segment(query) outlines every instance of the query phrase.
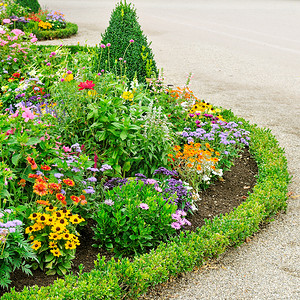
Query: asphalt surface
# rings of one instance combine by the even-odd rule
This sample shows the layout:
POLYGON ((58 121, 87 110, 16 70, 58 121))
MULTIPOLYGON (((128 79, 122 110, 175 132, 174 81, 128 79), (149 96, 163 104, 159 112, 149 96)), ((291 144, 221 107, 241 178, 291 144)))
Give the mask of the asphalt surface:
MULTIPOLYGON (((231 109, 235 114, 263 127, 270 128, 286 152, 290 173, 293 177, 289 189, 293 194, 289 201, 287 213, 279 216, 249 242, 224 254, 212 268, 207 268, 188 275, 188 279, 184 278, 178 283, 168 286, 161 299, 300 299, 300 196, 300 97, 300 1, 285 0, 192 0, 180 1, 136 0, 134 2, 142 29, 152 43, 152 47, 158 67, 163 69, 167 82, 176 85, 183 85, 189 72, 194 73, 191 88, 198 97, 219 106, 231 109)), ((94 45, 100 42, 101 36, 108 24, 111 12, 118 1, 82 0, 39 0, 41 5, 50 9, 62 11, 68 20, 79 24, 79 33, 74 37, 60 41, 42 42, 46 44, 83 44, 94 45)))

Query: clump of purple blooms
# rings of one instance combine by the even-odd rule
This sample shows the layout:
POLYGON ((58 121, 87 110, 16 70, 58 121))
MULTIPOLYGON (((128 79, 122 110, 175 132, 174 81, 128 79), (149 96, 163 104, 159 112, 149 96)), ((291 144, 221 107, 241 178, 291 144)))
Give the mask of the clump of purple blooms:
POLYGON ((3 210, 5 211, 0 211, 0 246, 2 242, 4 244, 9 233, 12 233, 16 231, 17 227, 18 226, 22 225, 22 222, 21 221, 16 219, 11 221, 9 220, 9 216, 12 212, 12 210, 8 209, 3 210))
MULTIPOLYGON (((181 180, 177 179, 178 173, 175 171, 171 171, 163 167, 161 167, 154 171, 153 175, 157 175, 160 174, 166 176, 171 176, 176 178, 170 178, 163 181, 163 184, 160 185, 158 181, 154 179, 148 178, 144 175, 140 173, 135 174, 135 181, 142 181, 146 185, 153 185, 154 189, 158 192, 163 194, 165 201, 170 201, 169 198, 172 197, 172 203, 177 205, 177 206, 185 211, 191 210, 191 203, 185 200, 191 198, 192 194, 188 190, 181 180)), ((104 189, 108 189, 110 190, 117 186, 121 188, 128 183, 129 179, 127 178, 113 178, 109 180, 104 184, 104 189)))

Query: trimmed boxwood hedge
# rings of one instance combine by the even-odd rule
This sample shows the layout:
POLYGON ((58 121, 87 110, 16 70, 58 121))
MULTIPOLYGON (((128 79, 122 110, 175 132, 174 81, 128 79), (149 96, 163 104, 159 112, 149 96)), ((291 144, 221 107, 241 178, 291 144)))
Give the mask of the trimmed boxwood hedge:
POLYGON ((38 12, 41 8, 39 3, 38 0, 16 0, 15 2, 19 4, 25 8, 29 11, 31 12, 38 13, 38 12))
POLYGON ((241 244, 248 237, 259 230, 259 225, 263 222, 269 221, 271 216, 282 210, 286 210, 287 189, 290 178, 287 168, 287 161, 284 154, 284 150, 280 148, 278 142, 269 129, 262 129, 250 124, 243 119, 235 117, 230 111, 226 111, 226 120, 243 121, 245 129, 250 131, 251 135, 250 151, 257 161, 259 171, 256 186, 245 202, 228 214, 219 216, 210 221, 206 220, 206 224, 193 233, 182 233, 170 242, 160 244, 158 248, 147 254, 135 258, 132 262, 125 258, 117 261, 113 259, 107 262, 99 256, 95 264, 95 269, 88 273, 82 273, 78 275, 67 275, 64 280, 58 279, 53 285, 39 288, 37 286, 29 288, 25 287, 23 291, 18 293, 13 290, 2 296, 1 300, 24 299, 28 300, 35 299, 135 299, 146 292, 150 286, 165 282, 183 272, 192 271, 196 266, 200 266, 206 261, 225 251, 228 247, 241 244))
POLYGON ((66 28, 55 30, 42 30, 34 29, 33 28, 32 33, 35 34, 38 40, 47 40, 52 39, 67 38, 71 36, 76 34, 78 30, 78 28, 77 24, 76 24, 68 22, 66 24, 66 28))

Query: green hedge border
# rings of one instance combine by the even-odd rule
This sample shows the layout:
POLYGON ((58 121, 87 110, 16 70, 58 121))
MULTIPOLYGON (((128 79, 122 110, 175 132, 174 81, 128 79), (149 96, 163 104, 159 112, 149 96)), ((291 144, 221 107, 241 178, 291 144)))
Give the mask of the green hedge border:
POLYGON ((66 24, 66 28, 55 30, 37 30, 33 29, 32 32, 32 33, 36 35, 36 36, 39 41, 44 40, 58 39, 63 38, 67 38, 71 36, 76 34, 78 31, 78 25, 73 23, 67 22, 66 24))
POLYGON ((197 266, 201 266, 206 261, 225 251, 228 247, 241 244, 248 237, 259 230, 259 226, 263 222, 269 221, 271 216, 275 215, 278 211, 286 209, 287 189, 290 178, 287 169, 287 161, 284 154, 284 150, 280 148, 278 142, 269 129, 262 129, 250 124, 243 119, 234 116, 231 111, 227 111, 227 120, 242 121, 245 129, 250 131, 251 137, 250 151, 257 161, 259 173, 256 186, 245 202, 228 214, 219 216, 208 222, 195 233, 182 234, 167 244, 163 243, 156 249, 147 254, 137 257, 131 262, 125 258, 107 262, 101 257, 96 263, 95 269, 88 273, 83 273, 76 275, 67 275, 64 280, 60 278, 50 286, 38 288, 37 286, 29 288, 25 287, 23 291, 18 293, 13 290, 2 296, 1 300, 32 299, 77 299, 135 299, 145 293, 150 286, 165 282, 181 273, 191 271, 197 266))

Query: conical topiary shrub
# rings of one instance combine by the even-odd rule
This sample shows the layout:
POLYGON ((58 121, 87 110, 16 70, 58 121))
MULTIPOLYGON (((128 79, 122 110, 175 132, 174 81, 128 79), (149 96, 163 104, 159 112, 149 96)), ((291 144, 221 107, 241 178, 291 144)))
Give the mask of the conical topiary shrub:
POLYGON ((39 9, 41 8, 39 3, 38 0, 16 0, 15 2, 19 4, 27 9, 30 9, 31 12, 38 13, 39 9))
POLYGON ((126 76, 131 81, 136 77, 139 82, 145 82, 145 78, 151 76, 153 72, 157 74, 157 68, 154 60, 152 51, 146 37, 140 27, 136 13, 136 10, 131 3, 127 4, 126 2, 119 2, 116 6, 111 15, 110 21, 105 33, 101 35, 102 39, 100 46, 99 58, 96 66, 97 72, 103 69, 106 71, 110 71, 118 75, 124 75, 124 71, 126 68, 126 76))

